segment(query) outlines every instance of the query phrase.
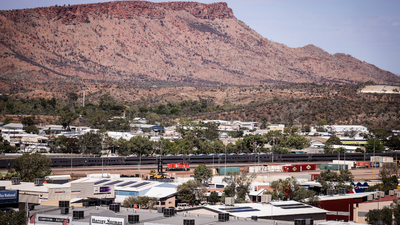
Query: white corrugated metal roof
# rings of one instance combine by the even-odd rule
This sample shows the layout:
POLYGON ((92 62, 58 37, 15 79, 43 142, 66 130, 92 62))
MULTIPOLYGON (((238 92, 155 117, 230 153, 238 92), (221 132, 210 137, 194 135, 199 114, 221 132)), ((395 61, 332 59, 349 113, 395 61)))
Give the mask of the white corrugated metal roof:
MULTIPOLYGON (((322 213, 326 213, 329 211, 304 204, 299 202, 293 201, 280 201, 278 202, 271 202, 270 204, 252 203, 234 204, 235 208, 249 207, 257 211, 247 211, 245 210, 241 213, 239 208, 238 210, 239 212, 234 212, 230 211, 229 214, 233 216, 240 217, 250 217, 255 215, 255 212, 258 217, 282 216, 291 215, 317 214, 322 213), (291 206, 298 206, 298 208, 286 208, 280 206, 290 207, 291 206)), ((209 205, 204 207, 221 212, 229 212, 224 210, 225 206, 217 205, 209 205)))

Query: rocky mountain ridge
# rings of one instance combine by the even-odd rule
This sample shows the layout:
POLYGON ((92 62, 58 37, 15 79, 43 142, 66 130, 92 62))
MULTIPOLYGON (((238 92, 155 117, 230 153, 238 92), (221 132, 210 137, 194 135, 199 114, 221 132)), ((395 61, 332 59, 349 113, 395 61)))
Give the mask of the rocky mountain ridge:
POLYGON ((0 12, 0 86, 4 93, 30 92, 41 88, 44 92, 48 86, 81 86, 87 84, 128 84, 133 87, 138 86, 228 86, 232 85, 247 86, 314 82, 319 83, 329 83, 352 84, 370 80, 382 84, 400 84, 400 77, 348 55, 339 53, 332 55, 313 45, 308 45, 301 48, 291 48, 264 38, 235 17, 226 3, 205 4, 193 2, 177 2, 155 3, 140 1, 117 1, 104 3, 50 7, 0 12))

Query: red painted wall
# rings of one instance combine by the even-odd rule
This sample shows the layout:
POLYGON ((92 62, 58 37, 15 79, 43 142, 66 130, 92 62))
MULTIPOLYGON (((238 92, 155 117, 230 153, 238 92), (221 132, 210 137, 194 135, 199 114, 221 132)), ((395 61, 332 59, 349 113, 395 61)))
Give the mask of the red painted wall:
MULTIPOLYGON (((350 220, 353 221, 353 212, 354 208, 353 205, 355 203, 355 199, 351 198, 347 198, 349 199, 344 199, 328 200, 320 201, 320 208, 330 211, 349 212, 349 204, 350 206, 350 220)), ((327 220, 343 220, 348 223, 349 218, 346 214, 345 216, 339 215, 328 215, 327 213, 327 220)))

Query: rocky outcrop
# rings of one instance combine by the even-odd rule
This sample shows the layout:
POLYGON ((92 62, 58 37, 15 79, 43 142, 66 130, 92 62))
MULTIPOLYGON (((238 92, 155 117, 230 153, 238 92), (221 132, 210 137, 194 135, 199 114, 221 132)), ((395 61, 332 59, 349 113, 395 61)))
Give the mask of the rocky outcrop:
POLYGON ((84 83, 113 83, 146 86, 171 86, 182 85, 199 86, 284 84, 306 82, 351 84, 370 80, 383 84, 400 84, 400 77, 344 54, 332 55, 317 47, 310 45, 300 48, 290 48, 282 44, 273 42, 261 36, 241 21, 237 20, 226 3, 203 4, 192 2, 180 2, 154 3, 142 1, 116 1, 105 3, 50 7, 0 12, 0 84, 3 90, 17 92, 26 90, 7 87, 18 82, 23 87, 34 87, 35 83, 79 84, 84 83))

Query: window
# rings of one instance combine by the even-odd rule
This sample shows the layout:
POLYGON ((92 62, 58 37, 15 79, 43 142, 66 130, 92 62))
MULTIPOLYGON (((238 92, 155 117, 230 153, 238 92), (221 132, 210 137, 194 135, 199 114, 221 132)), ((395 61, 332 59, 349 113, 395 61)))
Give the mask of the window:
POLYGON ((160 205, 165 205, 165 201, 160 203, 162 204, 160 205))

